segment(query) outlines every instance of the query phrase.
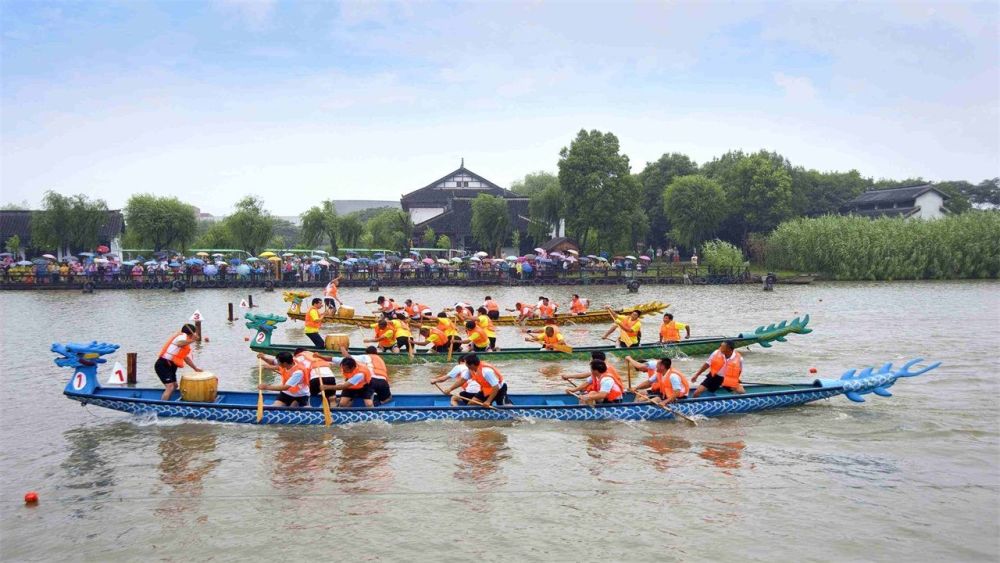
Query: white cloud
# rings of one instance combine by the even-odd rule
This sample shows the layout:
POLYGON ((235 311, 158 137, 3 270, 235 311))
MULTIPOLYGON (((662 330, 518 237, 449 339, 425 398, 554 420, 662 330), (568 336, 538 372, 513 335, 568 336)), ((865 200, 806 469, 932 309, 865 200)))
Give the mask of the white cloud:
POLYGON ((816 90, 810 79, 805 77, 788 75, 782 72, 777 72, 773 74, 773 79, 776 85, 783 89, 787 99, 794 102, 808 102, 813 101, 816 97, 816 90))

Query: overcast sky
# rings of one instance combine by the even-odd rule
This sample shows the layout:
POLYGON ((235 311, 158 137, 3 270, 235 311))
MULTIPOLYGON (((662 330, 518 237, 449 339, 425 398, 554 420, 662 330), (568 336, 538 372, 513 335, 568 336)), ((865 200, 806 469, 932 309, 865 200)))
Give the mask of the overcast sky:
POLYGON ((134 192, 173 194, 213 214, 225 214, 243 194, 259 194, 278 215, 296 215, 322 199, 394 199, 457 168, 462 157, 470 169, 504 186, 536 169, 557 172, 558 151, 582 128, 615 132, 636 173, 665 152, 684 152, 700 163, 731 149, 779 151, 797 165, 824 170, 859 170, 864 176, 977 181, 1000 174, 1000 86, 997 2, 723 3, 422 2, 178 1, 158 3, 131 0, 119 2, 2 1, 2 35, 2 202, 38 202, 45 189, 101 197, 116 209, 134 192))

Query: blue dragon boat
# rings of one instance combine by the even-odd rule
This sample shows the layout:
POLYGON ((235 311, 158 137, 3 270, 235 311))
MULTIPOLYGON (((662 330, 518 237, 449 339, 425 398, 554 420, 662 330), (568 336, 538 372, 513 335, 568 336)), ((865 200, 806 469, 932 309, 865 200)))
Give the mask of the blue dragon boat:
MULTIPOLYGON (((333 424, 381 421, 394 423, 434 420, 487 420, 544 419, 577 421, 596 420, 651 420, 674 419, 674 412, 645 402, 636 402, 633 395, 627 394, 623 403, 593 406, 579 405, 574 397, 563 394, 511 394, 512 404, 489 409, 476 406, 450 407, 448 397, 438 394, 394 395, 394 400, 382 406, 367 409, 359 402, 354 407, 332 409, 333 424)), ((156 416, 255 424, 258 392, 220 391, 212 404, 160 399, 163 390, 147 388, 101 387, 96 366, 107 361, 102 356, 116 352, 118 345, 94 341, 88 344, 53 344, 52 351, 57 353, 56 366, 73 368, 73 374, 63 391, 67 397, 79 402, 134 414, 152 414, 156 416)), ((842 395, 853 401, 864 402, 864 395, 872 393, 882 397, 891 397, 889 389, 898 379, 920 375, 941 365, 937 363, 913 370, 922 359, 915 359, 896 369, 890 362, 877 369, 849 370, 839 379, 817 379, 810 383, 784 385, 746 384, 746 394, 732 394, 726 391, 679 400, 670 407, 689 417, 699 415, 707 417, 748 413, 795 406, 842 395)), ((323 425, 325 419, 317 396, 310 406, 299 408, 266 406, 260 424, 298 425, 323 425)), ((275 393, 265 393, 265 405, 274 401, 275 393)))

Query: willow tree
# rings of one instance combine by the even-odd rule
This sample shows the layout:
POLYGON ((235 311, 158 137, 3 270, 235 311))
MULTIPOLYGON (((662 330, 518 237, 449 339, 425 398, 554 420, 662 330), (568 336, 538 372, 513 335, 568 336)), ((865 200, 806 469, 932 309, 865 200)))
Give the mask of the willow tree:
POLYGON ((338 244, 339 220, 334 202, 330 200, 324 200, 321 205, 312 207, 300 216, 302 220, 302 240, 308 246, 316 246, 328 240, 332 253, 338 252, 338 244))
POLYGON ((34 214, 31 220, 32 246, 39 249, 52 248, 60 252, 70 253, 72 249, 91 249, 97 246, 100 230, 107 220, 107 204, 102 200, 90 200, 86 195, 65 196, 52 191, 46 191, 42 201, 42 210, 34 214))
POLYGON ((243 250, 255 255, 263 248, 272 237, 274 230, 274 218, 264 207, 263 201, 254 196, 246 196, 235 204, 235 212, 224 220, 225 229, 230 235, 234 243, 243 250))
POLYGON ((153 194, 144 193, 131 196, 126 203, 124 214, 130 240, 139 245, 151 247, 154 251, 175 247, 183 250, 195 238, 198 228, 194 207, 181 201, 175 197, 159 197, 153 194))
POLYGON ((507 238, 511 226, 508 205, 504 198, 481 193, 472 202, 472 212, 471 229, 474 240, 484 249, 488 250, 493 256, 499 256, 504 242, 507 238))
POLYGON ((663 213, 672 226, 671 235, 673 239, 690 249, 694 249, 700 242, 713 238, 718 231, 721 224, 728 214, 729 210, 724 191, 718 183, 701 175, 689 175, 676 178, 664 189, 663 202, 663 213))

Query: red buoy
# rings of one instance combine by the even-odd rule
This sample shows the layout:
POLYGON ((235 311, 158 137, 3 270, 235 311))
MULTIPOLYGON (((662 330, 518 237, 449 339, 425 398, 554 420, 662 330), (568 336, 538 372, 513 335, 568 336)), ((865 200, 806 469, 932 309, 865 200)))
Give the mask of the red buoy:
POLYGON ((247 336, 245 336, 244 339, 245 342, 247 342, 251 339, 247 336))
POLYGON ((206 342, 209 342, 209 337, 204 337, 204 339, 202 339, 206 342))
POLYGON ((817 368, 813 367, 810 367, 809 369, 809 373, 812 374, 814 374, 818 372, 817 368))
POLYGON ((29 491, 24 495, 24 500, 26 504, 36 504, 38 501, 38 494, 34 491, 29 491))

